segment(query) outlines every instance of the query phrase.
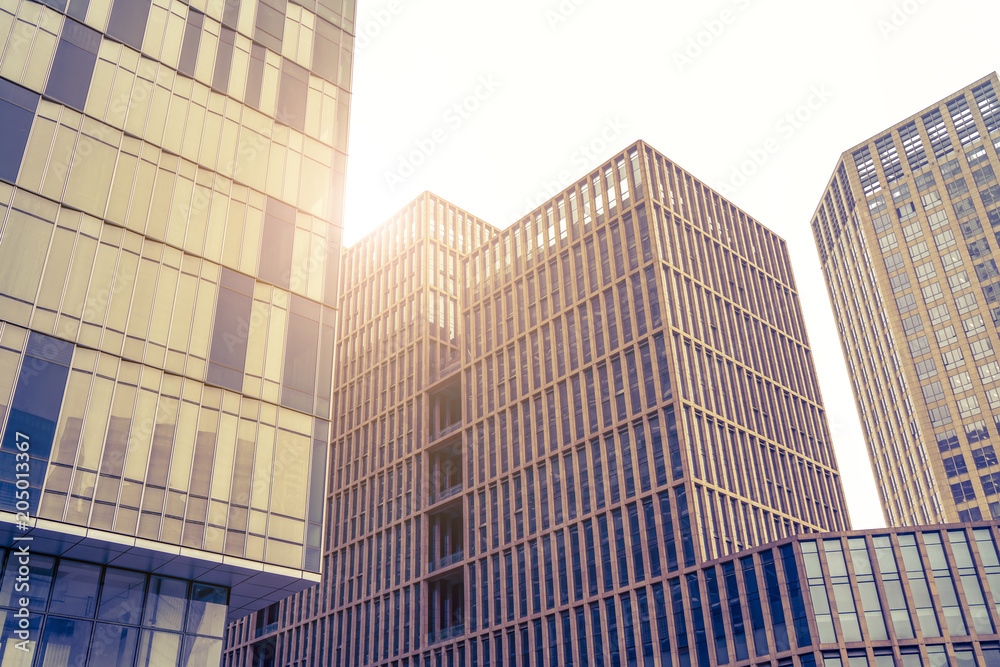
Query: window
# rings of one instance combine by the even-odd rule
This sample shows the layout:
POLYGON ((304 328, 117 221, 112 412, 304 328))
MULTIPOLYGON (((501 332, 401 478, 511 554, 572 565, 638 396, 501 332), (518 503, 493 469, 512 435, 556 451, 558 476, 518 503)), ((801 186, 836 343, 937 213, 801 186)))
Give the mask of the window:
POLYGON ((930 253, 926 241, 922 241, 908 248, 911 259, 915 262, 921 259, 928 257, 930 253))
POLYGON ((885 213, 873 218, 873 223, 874 229, 877 234, 886 231, 892 227, 892 217, 887 213, 885 213))
POLYGON ((935 434, 935 438, 941 452, 946 452, 959 447, 960 446, 957 433, 954 429, 949 429, 935 434))
POLYGON ((954 343, 958 340, 954 326, 948 324, 948 326, 935 330, 935 336, 939 347, 943 347, 954 343))
POLYGON ((971 282, 966 271, 962 271, 948 277, 949 287, 953 293, 961 291, 971 286, 971 282))
POLYGON ((896 209, 897 215, 901 222, 916 216, 916 209, 913 202, 908 202, 902 206, 901 206, 896 209))
POLYGON ((946 186, 949 197, 953 199, 968 192, 969 189, 964 178, 960 178, 947 184, 946 186))
POLYGON ((966 152, 966 159, 970 166, 975 166, 984 161, 988 161, 988 154, 984 146, 980 146, 966 152))
POLYGON ((911 292, 896 299, 896 304, 900 314, 904 314, 916 308, 916 301, 914 296, 911 292))
POLYGON ((16 181, 21 162, 39 99, 39 95, 30 92, 4 79, 0 79, 0 125, 3 129, 2 149, 0 149, 0 178, 11 183, 16 181))
POLYGON ((973 260, 977 260, 984 257, 989 257, 991 254, 991 247, 987 239, 983 238, 968 244, 967 245, 968 251, 973 260))
POLYGON ((246 327, 251 323, 251 297, 254 286, 253 279, 223 267, 217 301, 207 378, 207 382, 238 391, 242 390, 242 385, 247 347, 246 327))
POLYGON ((937 372, 934 360, 932 359, 926 359, 916 363, 915 367, 918 375, 918 379, 923 380, 935 376, 937 372))
POLYGON ((891 189, 890 193, 894 203, 898 203, 908 198, 910 195, 908 184, 903 183, 898 186, 891 189))
POLYGON ((98 32, 71 20, 66 20, 64 24, 62 35, 53 62, 50 75, 45 90, 45 94, 78 110, 83 111, 86 102, 101 40, 101 36, 98 32))
POLYGON ((928 310, 932 325, 936 325, 946 321, 949 319, 949 313, 946 304, 942 304, 928 310))
POLYGON ((950 271, 962 264, 963 260, 962 256, 958 250, 953 250, 940 256, 940 258, 943 266, 946 271, 950 271))
POLYGON ((971 218, 964 221, 960 224, 960 228, 965 239, 971 238, 983 233, 983 228, 978 217, 971 218))
POLYGON ((891 273, 904 267, 904 263, 903 257, 900 252, 896 252, 884 258, 887 271, 891 273))
POLYGON ((921 388, 924 399, 928 402, 934 402, 945 399, 945 396, 941 382, 937 381, 927 385, 923 385, 921 388))
POLYGON ((1000 406, 1000 389, 996 388, 988 388, 985 392, 990 410, 997 410, 1000 406))
POLYGON ((958 399, 957 404, 961 418, 964 419, 979 414, 981 410, 977 397, 973 395, 965 398, 958 399))
POLYGON ((973 354, 974 361, 989 356, 993 355, 993 348, 992 343, 989 338, 986 338, 971 342, 970 346, 973 354))
POLYGON ((936 276, 936 271, 933 262, 929 261, 915 267, 915 270, 918 282, 923 282, 936 276))
POLYGON ((949 223, 948 222, 947 212, 943 209, 933 213, 928 216, 928 222, 931 230, 935 230, 949 223))
POLYGON ((951 489, 955 503, 962 503, 970 500, 974 500, 976 496, 971 480, 967 480, 951 485, 951 489))
POLYGON ((973 172, 973 176, 974 180, 979 187, 985 184, 996 180, 996 176, 993 167, 987 164, 987 165, 973 172))
POLYGON ((962 474, 966 474, 968 470, 963 456, 960 454, 953 457, 947 457, 942 459, 947 477, 951 478, 962 474))
POLYGON ((920 356, 927 354, 931 351, 926 336, 920 336, 919 338, 909 341, 908 342, 911 354, 914 357, 920 356))
POLYGON ((942 354, 942 359, 946 370, 952 370, 964 365, 964 356, 961 349, 957 348, 946 352, 942 354))
POLYGON ((952 419, 948 405, 943 405, 929 410, 929 415, 933 426, 936 427, 943 426, 951 423, 952 419))
POLYGON ((884 236, 879 239, 879 243, 880 249, 883 254, 899 246, 896 235, 894 232, 884 236))
POLYGON ((919 220, 903 227, 904 239, 909 242, 914 240, 922 235, 922 230, 919 220))
POLYGON ((973 387, 970 374, 967 370, 948 377, 954 394, 956 394, 971 390, 973 387))
POLYGON ((908 336, 919 332, 923 330, 923 325, 919 314, 916 314, 906 318, 902 322, 905 334, 908 336))
POLYGON ((308 92, 309 75, 307 70, 289 60, 285 59, 282 64, 276 113, 276 119, 300 131, 304 131, 305 127, 306 103, 308 92))
POLYGON ((936 282, 922 288, 921 291, 925 303, 929 304, 944 297, 940 284, 936 282))
POLYGON ((977 449, 973 449, 971 453, 977 469, 987 468, 994 465, 997 465, 998 461, 993 445, 987 445, 977 449))
POLYGON ((978 374, 983 383, 991 383, 1000 380, 1000 362, 994 361, 977 367, 978 374))
POLYGON ((982 316, 977 314, 963 320, 962 323, 966 336, 969 337, 984 333, 986 329, 984 319, 982 316))
POLYGON ((940 205, 942 201, 940 196, 938 190, 932 190, 934 191, 921 196, 920 199, 924 209, 927 210, 940 205))
POLYGON ((987 281, 1000 274, 1000 270, 998 270, 995 260, 991 259, 987 259, 987 260, 974 266, 977 277, 981 282, 987 281))
POLYGON ((942 178, 946 180, 961 173, 961 165, 960 167, 957 157, 940 165, 940 169, 942 174, 942 178))
POLYGON ((945 230, 934 236, 935 243, 938 250, 942 251, 947 248, 956 245, 957 242, 954 233, 950 230, 945 230))
POLYGON ((989 439, 989 432, 985 420, 979 420, 965 425, 965 431, 969 444, 974 444, 981 441, 989 439))
POLYGON ((993 473, 981 476, 980 480, 982 484, 985 495, 994 495, 1000 492, 1000 473, 993 473))
MULTIPOLYGON (((108 21, 107 34, 138 51, 141 49, 150 7, 150 0, 116 0, 113 4, 110 17, 108 21)), ((78 4, 75 0, 73 4, 78 4)))
POLYGON ((933 172, 926 172, 926 173, 915 176, 914 181, 917 187, 918 192, 922 192, 935 184, 935 178, 933 172))
POLYGON ((890 284, 894 293, 897 293, 909 287, 910 283, 907 273, 904 272, 890 278, 890 284))
POLYGON ((976 308, 976 298, 974 294, 970 293, 957 297, 955 300, 957 311, 960 315, 968 312, 976 308))

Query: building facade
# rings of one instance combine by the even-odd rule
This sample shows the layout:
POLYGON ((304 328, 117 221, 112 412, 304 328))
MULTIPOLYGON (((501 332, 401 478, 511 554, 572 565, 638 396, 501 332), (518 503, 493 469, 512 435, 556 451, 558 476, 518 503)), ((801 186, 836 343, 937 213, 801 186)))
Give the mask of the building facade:
POLYGON ((0 555, 4 566, 0 587, 0 661, 3 665, 218 664, 226 622, 319 582, 327 460, 354 26, 354 0, 192 0, 0 0, 0 555))
MULTIPOLYGON (((331 458, 323 583, 238 623, 227 637, 226 665, 364 665, 603 664, 606 648, 614 665, 647 638, 650 603, 685 569, 790 535, 849 527, 843 495, 785 244, 782 240, 641 141, 625 150, 503 232, 426 193, 345 253, 331 458)), ((670 646, 688 645, 687 629, 662 626, 670 646)))
POLYGON ((843 153, 813 218, 812 224, 885 513, 889 525, 906 525, 1000 517, 1000 470, 995 449, 1000 423, 1000 362, 996 355, 1000 317, 1000 238, 996 234, 1000 225, 1000 104, 997 97, 1000 83, 995 72, 843 153))

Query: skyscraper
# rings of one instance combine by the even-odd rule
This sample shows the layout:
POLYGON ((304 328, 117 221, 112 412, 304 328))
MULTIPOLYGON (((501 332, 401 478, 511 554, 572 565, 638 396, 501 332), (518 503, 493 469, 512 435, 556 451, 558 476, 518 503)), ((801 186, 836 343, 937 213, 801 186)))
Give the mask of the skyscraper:
POLYGON ((228 635, 226 665, 491 664, 505 654, 510 664, 542 664, 536 653, 555 664, 585 664, 590 655, 626 655, 649 637, 651 600, 663 601, 664 582, 682 570, 793 534, 848 528, 843 495, 785 244, 781 239, 641 141, 603 164, 502 232, 427 192, 345 253, 331 457, 323 583, 237 623, 228 635))
POLYGON ((811 220, 887 521, 899 525, 1000 517, 1000 474, 994 445, 1000 428, 1000 362, 997 356, 1000 315, 1000 236, 1000 183, 996 180, 1000 165, 1000 103, 997 98, 998 80, 995 72, 844 152, 811 220))
POLYGON ((1 0, 0 5, 0 469, 0 627, 3 665, 217 664, 226 622, 319 581, 341 233, 341 217, 352 65, 354 0, 183 2, 172 0, 1 0))

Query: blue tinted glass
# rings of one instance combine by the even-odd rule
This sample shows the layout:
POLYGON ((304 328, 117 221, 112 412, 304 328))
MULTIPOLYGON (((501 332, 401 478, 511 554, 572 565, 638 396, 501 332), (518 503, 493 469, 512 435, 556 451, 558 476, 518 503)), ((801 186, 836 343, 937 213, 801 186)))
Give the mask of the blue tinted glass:
POLYGON ((131 665, 135 655, 139 632, 138 628, 124 626, 105 623, 98 623, 94 633, 91 652, 89 659, 91 664, 98 665, 131 665))
POLYGON ((33 613, 26 619, 27 627, 22 627, 21 623, 24 619, 17 616, 15 611, 0 610, 0 622, 2 629, 4 641, 0 642, 0 663, 5 667, 30 667, 34 656, 40 634, 41 615, 33 613))
POLYGON ((42 613, 45 608, 52 579, 55 562, 53 558, 28 553, 24 554, 18 552, 16 545, 9 553, 2 583, 0 583, 0 607, 20 607, 19 601, 22 596, 29 599, 28 609, 35 613, 42 613))
POLYGON ((186 636, 181 654, 179 665, 216 665, 221 663, 223 645, 222 640, 205 637, 186 636))
POLYGON ((0 135, 0 179, 14 183, 16 179, 31 127, 38 97, 5 80, 0 79, 0 127, 4 128, 0 135))
POLYGON ((89 647, 93 623, 89 621, 48 616, 46 620, 41 649, 42 655, 39 664, 54 667, 68 666, 72 664, 77 664, 76 657, 87 655, 89 647))
POLYGON ((156 577, 152 577, 143 622, 144 626, 149 626, 178 631, 182 629, 187 596, 187 582, 180 580, 156 577))
MULTIPOLYGON (((137 50, 141 50, 151 0, 115 0, 108 23, 107 34, 119 40, 137 50)), ((78 1, 74 0, 74 8, 78 1)))
POLYGON ((59 43, 45 90, 45 94, 67 105, 82 111, 85 105, 96 61, 96 52, 100 42, 100 34, 69 19, 64 25, 62 38, 59 43))
POLYGON ((93 618, 97 608, 97 596, 101 570, 100 566, 91 564, 65 560, 61 560, 58 569, 52 592, 52 597, 49 608, 49 613, 63 614, 93 618))
POLYGON ((98 613, 98 619, 133 624, 138 624, 141 613, 146 580, 146 575, 138 572, 108 568, 105 573, 98 613))

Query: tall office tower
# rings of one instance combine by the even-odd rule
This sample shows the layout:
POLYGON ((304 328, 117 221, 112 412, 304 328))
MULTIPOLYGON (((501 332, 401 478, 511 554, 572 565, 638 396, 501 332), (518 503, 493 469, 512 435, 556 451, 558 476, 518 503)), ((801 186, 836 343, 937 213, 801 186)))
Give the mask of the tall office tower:
POLYGON ((1000 517, 1000 472, 994 447, 1000 423, 1000 364, 995 352, 1000 346, 996 328, 1000 322, 1000 240, 994 236, 1000 225, 1000 159, 1000 104, 996 95, 1000 85, 995 72, 843 153, 811 223, 854 386, 855 395, 887 520, 892 526, 1000 517))
POLYGON ((230 637, 231 665, 446 665, 538 664, 537 651, 553 664, 583 664, 596 651, 628 652, 647 639, 649 602, 679 570, 790 534, 847 527, 844 501, 784 242, 640 141, 507 229, 499 232, 426 193, 348 252, 343 266, 342 321, 336 390, 324 585, 260 612, 230 637))
POLYGON ((354 1, 122 0, 0 0, 0 561, 0 661, 5 665, 218 664, 225 623, 319 581, 350 87, 354 1))

